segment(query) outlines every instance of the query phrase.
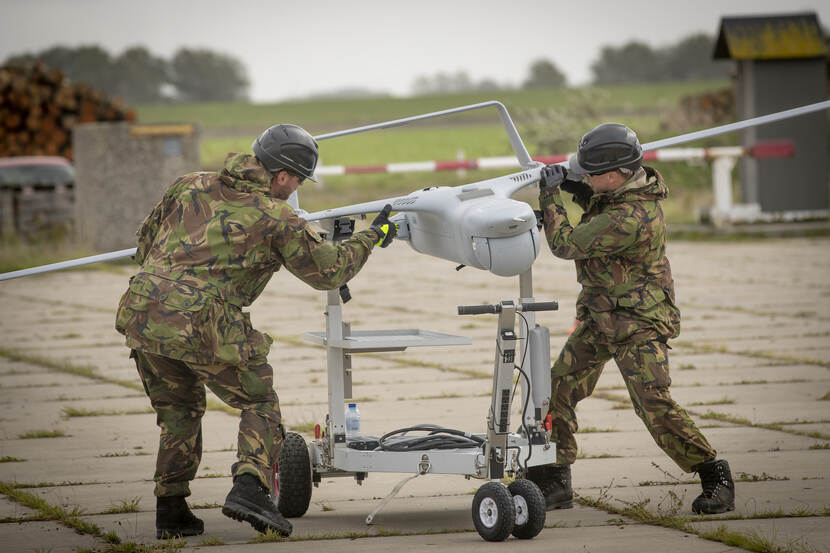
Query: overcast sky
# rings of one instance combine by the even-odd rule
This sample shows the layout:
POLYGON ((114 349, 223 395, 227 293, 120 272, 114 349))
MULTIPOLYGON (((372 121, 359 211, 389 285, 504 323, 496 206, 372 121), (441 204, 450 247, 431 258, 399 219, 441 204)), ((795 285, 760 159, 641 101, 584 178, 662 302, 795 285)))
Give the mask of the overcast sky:
POLYGON ((635 38, 654 46, 668 45, 694 32, 716 34, 721 16, 813 11, 825 27, 830 26, 830 2, 794 0, 789 8, 782 0, 607 1, 477 0, 290 0, 0 0, 0 61, 12 54, 37 51, 56 45, 99 44, 115 56, 129 46, 142 45, 167 60, 180 47, 204 47, 234 55, 245 62, 251 83, 250 95, 254 101, 271 101, 347 87, 358 87, 407 95, 416 76, 464 70, 476 81, 487 78, 505 84, 518 85, 526 76, 533 59, 550 58, 566 75, 571 84, 585 84, 591 79, 590 65, 603 45, 620 45, 635 38))

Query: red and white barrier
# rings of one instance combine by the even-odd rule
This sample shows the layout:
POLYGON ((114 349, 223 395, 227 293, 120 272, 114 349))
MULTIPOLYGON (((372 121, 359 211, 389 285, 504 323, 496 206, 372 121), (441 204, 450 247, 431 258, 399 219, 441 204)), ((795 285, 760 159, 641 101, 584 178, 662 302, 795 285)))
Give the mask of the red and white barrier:
MULTIPOLYGON (((728 220, 755 219, 760 218, 760 207, 755 205, 732 206, 732 186, 731 175, 738 158, 748 156, 756 159, 786 157, 794 156, 794 144, 789 141, 759 142, 750 147, 672 148, 658 149, 644 152, 644 162, 654 161, 667 162, 712 160, 714 206, 708 215, 716 226, 728 220)), ((395 163, 380 165, 348 166, 336 165, 317 167, 316 172, 317 177, 340 175, 381 173, 396 173, 454 171, 519 168, 518 160, 513 156, 503 156, 472 159, 395 163)), ((569 153, 534 157, 533 160, 546 164, 560 163, 568 159, 569 153)))
MULTIPOLYGON (((464 170, 518 168, 519 164, 515 156, 503 156, 472 159, 394 163, 379 165, 347 166, 339 165, 319 166, 316 170, 316 176, 326 176, 356 174, 386 173, 429 172, 464 170)), ((725 157, 732 158, 747 156, 758 158, 785 157, 792 156, 795 151, 792 142, 763 142, 748 148, 736 147, 686 148, 666 148, 644 152, 644 161, 686 161, 716 159, 725 157)), ((568 160, 569 153, 533 157, 533 160, 548 164, 558 163, 568 160)))

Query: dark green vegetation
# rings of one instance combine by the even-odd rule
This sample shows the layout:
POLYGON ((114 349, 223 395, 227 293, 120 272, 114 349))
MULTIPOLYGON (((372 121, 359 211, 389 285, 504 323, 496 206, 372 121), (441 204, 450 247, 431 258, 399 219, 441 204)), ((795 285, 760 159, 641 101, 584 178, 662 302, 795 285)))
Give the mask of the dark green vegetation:
MULTIPOLYGON (((196 122, 202 131, 202 169, 218 169, 229 151, 250 151, 250 143, 263 128, 278 122, 293 122, 316 134, 497 99, 507 106, 532 156, 571 152, 582 134, 599 123, 611 120, 624 123, 637 130, 643 143, 695 129, 684 127, 678 114, 680 98, 726 87, 726 81, 687 82, 578 88, 540 88, 510 91, 464 93, 400 98, 301 101, 275 104, 214 103, 151 105, 137 106, 138 120, 143 123, 196 122)), ((329 140, 321 143, 321 165, 360 165, 512 155, 511 148, 494 109, 485 109, 396 128, 329 140)), ((324 178, 322 185, 307 182, 300 191, 301 207, 313 210, 408 193, 423 186, 453 186, 509 173, 505 170, 471 171, 459 176, 456 172, 354 175, 324 178)), ((695 208, 711 204, 711 167, 707 164, 663 163, 654 165, 663 173, 673 193, 665 208, 670 222, 692 222, 695 217, 695 208)), ((728 144, 736 137, 714 138, 701 145, 728 144)), ((536 203, 532 193, 521 198, 536 203)))
POLYGON ((39 52, 26 52, 10 56, 2 64, 9 66, 24 66, 37 61, 50 69, 60 70, 73 82, 88 85, 103 92, 108 96, 118 97, 129 103, 179 100, 184 101, 229 101, 246 99, 249 84, 244 65, 234 57, 213 50, 181 47, 168 60, 155 56, 145 46, 133 46, 116 55, 112 55, 99 45, 83 45, 78 47, 54 46, 39 52), (174 87, 175 93, 165 92, 165 86, 174 87))

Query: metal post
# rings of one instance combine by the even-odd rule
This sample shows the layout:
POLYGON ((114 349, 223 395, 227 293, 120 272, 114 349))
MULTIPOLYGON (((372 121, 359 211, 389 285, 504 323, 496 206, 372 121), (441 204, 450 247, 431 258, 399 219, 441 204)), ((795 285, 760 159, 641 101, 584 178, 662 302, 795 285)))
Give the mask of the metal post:
MULTIPOLYGON (((531 363, 529 331, 533 329, 536 325, 535 312, 530 311, 521 313, 527 322, 527 327, 522 323, 519 324, 520 348, 525 355, 520 359, 521 367, 529 379, 533 379, 531 375, 532 371, 531 363)), ((531 302, 535 301, 533 295, 532 267, 519 275, 520 287, 520 303, 531 302)), ((534 424, 534 407, 542 407, 534 405, 531 396, 527 411, 527 417, 523 422, 529 426, 534 424)), ((520 376, 521 388, 521 399, 520 404, 523 404, 530 391, 527 380, 520 376)))
POLYGON ((737 161, 737 157, 725 156, 714 159, 712 166, 712 178, 715 207, 712 219, 715 226, 720 227, 723 223, 727 221, 732 210, 732 188, 731 173, 737 161))
POLYGON ((503 478, 508 458, 507 441, 509 432, 511 395, 517 343, 515 332, 515 319, 517 308, 512 302, 502 301, 501 306, 501 311, 499 315, 499 325, 496 338, 496 347, 490 411, 489 410, 487 439, 484 453, 487 464, 487 477, 494 479, 499 479, 503 478))
POLYGON ((328 383, 329 427, 330 444, 333 448, 336 443, 345 443, 344 380, 344 356, 343 347, 332 347, 332 342, 339 341, 343 339, 342 307, 340 300, 339 291, 335 289, 327 291, 326 322, 326 342, 328 383))
POLYGON ((11 236, 14 234, 15 227, 14 206, 14 191, 10 188, 0 189, 0 235, 11 236))

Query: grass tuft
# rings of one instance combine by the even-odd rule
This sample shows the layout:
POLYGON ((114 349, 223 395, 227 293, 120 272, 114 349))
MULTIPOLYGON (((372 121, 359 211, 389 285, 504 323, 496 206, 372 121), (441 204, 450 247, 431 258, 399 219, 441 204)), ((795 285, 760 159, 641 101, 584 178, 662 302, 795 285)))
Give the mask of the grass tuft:
POLYGON ((273 531, 269 529, 264 533, 260 533, 253 539, 248 543, 263 543, 282 542, 287 540, 278 533, 273 531))
POLYGON ((0 457, 0 463, 17 462, 24 462, 27 460, 25 459, 19 458, 11 456, 2 456, 4 457, 0 457))
POLYGON ((34 430, 18 435, 18 439, 35 439, 44 438, 65 437, 69 436, 62 430, 34 430))
POLYGON ((137 382, 111 378, 98 374, 95 368, 91 366, 84 366, 76 365, 66 362, 57 361, 50 358, 37 355, 28 354, 0 347, 0 356, 15 361, 21 361, 37 365, 60 372, 88 378, 125 387, 144 392, 143 386, 137 382))
POLYGON ((221 504, 215 503, 202 503, 200 504, 194 504, 190 505, 191 509, 206 509, 221 508, 222 506, 221 504))
POLYGON ((815 431, 811 432, 807 431, 801 431, 784 427, 784 425, 797 424, 806 424, 808 421, 779 422, 767 423, 753 423, 745 418, 735 416, 724 413, 710 411, 704 414, 692 413, 704 419, 711 419, 752 427, 783 432, 796 435, 825 440, 830 440, 830 435, 815 431))
POLYGON ((417 397, 411 399, 418 400, 446 399, 448 399, 467 397, 461 394, 444 392, 436 395, 424 395, 417 397))
POLYGON ((120 451, 122 452, 109 452, 97 455, 96 457, 102 458, 106 458, 123 457, 130 456, 130 453, 125 451, 120 451))
POLYGON ((700 537, 708 540, 720 542, 733 547, 738 547, 750 551, 760 553, 818 553, 818 551, 807 546, 803 539, 793 539, 782 545, 762 535, 755 530, 752 530, 747 533, 741 533, 728 530, 725 525, 720 525, 717 529, 710 531, 703 531, 698 534, 700 537))
POLYGON ((692 402, 687 405, 692 406, 701 406, 718 405, 722 405, 735 404, 735 400, 731 398, 727 397, 723 397, 723 398, 715 400, 696 402, 692 402))
POLYGON ((620 432, 616 429, 606 428, 600 428, 592 426, 588 426, 579 429, 576 433, 603 433, 620 432))
POLYGON ((77 417, 109 416, 118 415, 150 414, 155 412, 152 407, 148 407, 140 409, 126 410, 111 410, 106 409, 92 410, 84 408, 64 407, 62 410, 62 416, 66 418, 77 417))
POLYGON ((735 480, 742 482, 778 481, 788 481, 790 477, 770 475, 763 471, 760 475, 751 474, 739 471, 737 471, 735 475, 735 480))
MULTIPOLYGON (((625 505, 621 508, 613 505, 608 494, 609 488, 603 488, 597 497, 589 497, 575 494, 575 500, 583 505, 604 510, 609 513, 630 517, 642 523, 671 528, 706 539, 760 553, 818 553, 818 551, 807 547, 802 539, 791 541, 781 546, 753 531, 746 533, 731 531, 722 525, 712 531, 697 530, 690 522, 690 518, 679 515, 684 499, 671 491, 651 509, 646 509, 651 500, 647 499, 637 502, 629 502, 618 499, 613 499, 625 505)), ((822 514, 800 509, 794 512, 786 514, 780 511, 761 513, 748 517, 732 515, 722 518, 732 520, 748 518, 781 518, 785 516, 822 516, 822 514)), ((695 516, 693 520, 707 520, 695 516)), ((824 517, 830 509, 825 508, 824 517)))
POLYGON ((138 512, 139 510, 140 496, 128 499, 121 499, 119 504, 112 504, 111 507, 104 512, 108 514, 116 514, 138 512))
POLYGON ((16 502, 39 512, 43 518, 50 520, 57 520, 62 524, 83 534, 89 534, 100 538, 105 535, 101 528, 90 522, 78 517, 83 514, 83 510, 78 507, 69 512, 58 506, 51 505, 40 497, 22 490, 6 482, 0 482, 0 492, 16 502))

